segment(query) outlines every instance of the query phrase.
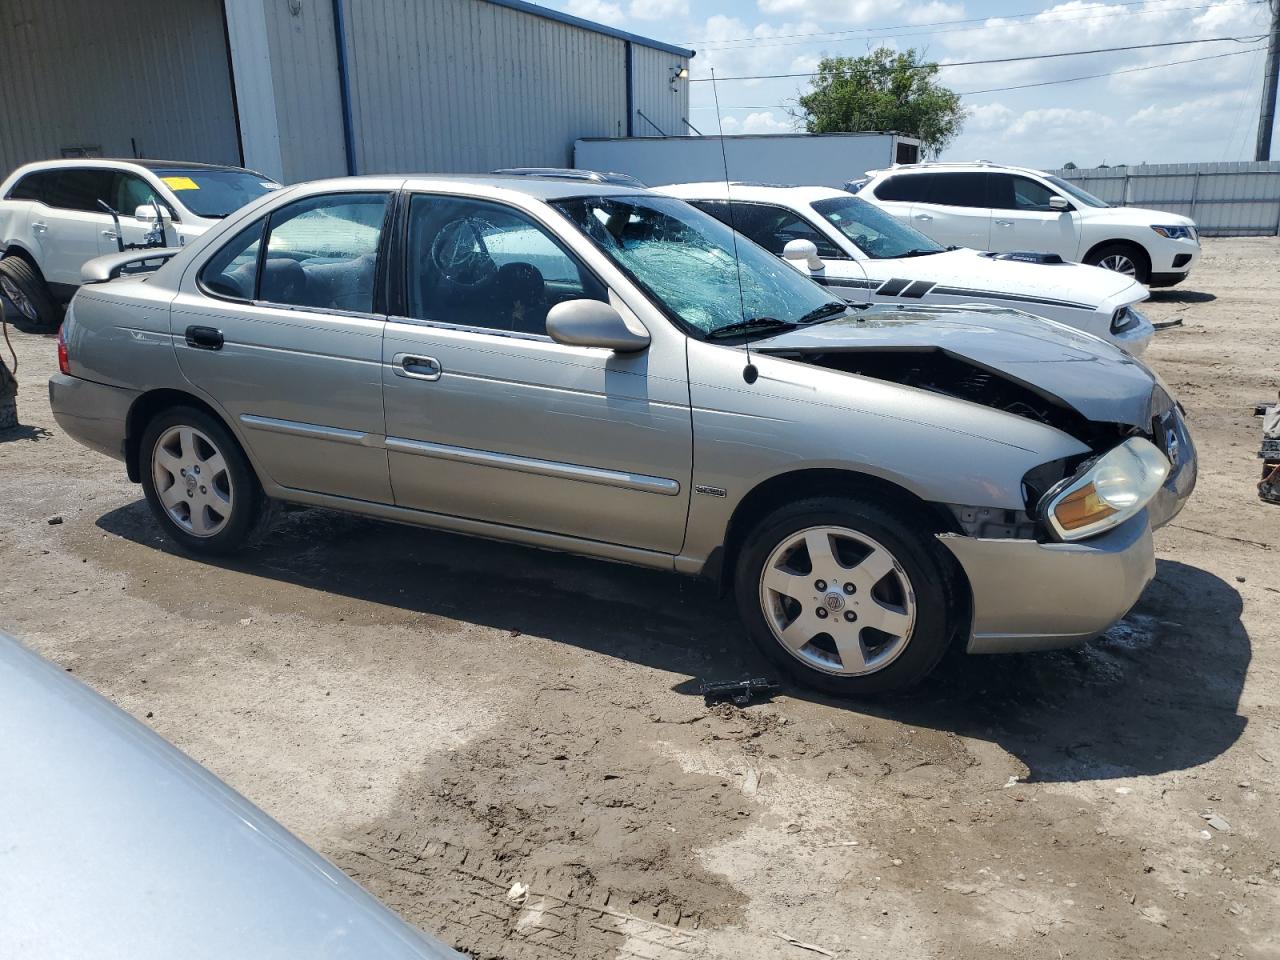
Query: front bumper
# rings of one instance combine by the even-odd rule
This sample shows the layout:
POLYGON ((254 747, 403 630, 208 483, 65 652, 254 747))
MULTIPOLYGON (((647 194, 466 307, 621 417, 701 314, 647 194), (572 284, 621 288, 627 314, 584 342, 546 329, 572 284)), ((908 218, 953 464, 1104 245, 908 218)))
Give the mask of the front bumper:
POLYGON ((59 426, 71 437, 86 446, 115 459, 124 461, 127 417, 130 409, 139 392, 58 373, 49 379, 49 398, 54 417, 59 426))
POLYGON ((977 654, 1037 651, 1071 646, 1093 638, 1117 622, 1131 609, 1155 574, 1155 559, 1149 517, 1145 511, 1118 528, 1087 541, 1072 543, 1042 543, 1032 540, 975 538, 947 533, 938 537, 962 566, 972 591, 972 630, 966 652, 977 654))
POLYGON ((1200 258, 1202 251, 1198 240, 1170 240, 1162 238, 1157 244, 1152 244, 1149 250, 1151 261, 1151 272, 1148 285, 1152 287, 1162 287, 1175 285, 1186 278, 1200 258))

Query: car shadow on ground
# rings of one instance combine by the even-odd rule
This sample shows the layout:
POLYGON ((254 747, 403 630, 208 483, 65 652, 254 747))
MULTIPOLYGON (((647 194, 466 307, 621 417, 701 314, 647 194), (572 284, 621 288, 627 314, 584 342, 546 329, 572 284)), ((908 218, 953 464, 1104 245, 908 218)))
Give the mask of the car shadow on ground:
POLYGON ((1189 304, 1207 303, 1217 299, 1216 294, 1188 289, 1163 288, 1157 288, 1150 291, 1150 301, 1156 303, 1189 304))
MULTIPOLYGON (((1160 561, 1156 579, 1131 615, 1098 640, 1076 650, 994 657, 949 656, 931 678, 908 693, 870 702, 841 702, 788 683, 786 694, 848 711, 996 742, 1027 765, 1030 781, 1063 782, 1147 775, 1199 766, 1224 752, 1239 738, 1246 722, 1236 711, 1252 652, 1237 591, 1216 576, 1184 563, 1160 561)), ((673 689, 697 697, 701 681, 778 675, 745 638, 731 602, 706 581, 318 510, 289 511, 264 544, 234 559, 194 561, 342 597, 533 635, 689 677, 673 689)), ((144 501, 105 513, 97 523, 103 531, 151 548, 178 554, 173 542, 161 537, 144 501)))

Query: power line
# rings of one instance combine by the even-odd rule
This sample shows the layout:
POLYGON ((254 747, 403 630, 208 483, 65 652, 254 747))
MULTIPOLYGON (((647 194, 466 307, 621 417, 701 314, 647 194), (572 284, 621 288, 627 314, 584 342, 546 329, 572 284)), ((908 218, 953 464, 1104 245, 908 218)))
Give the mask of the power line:
POLYGON ((1255 52, 1263 47, 1255 47, 1244 50, 1195 58, 1185 59, 1121 69, 1096 74, 1008 86, 961 92, 959 96, 974 96, 982 94, 1015 90, 1076 82, 1080 81, 1162 68, 1175 65, 1200 62, 1228 57, 1238 56, 1255 52))
MULTIPOLYGON (((966 91, 958 94, 962 96, 974 96, 982 94, 1077 82, 1081 81, 1150 70, 1190 63, 1195 63, 1258 52, 1267 48, 1260 46, 1244 50, 1201 57, 1177 60, 1128 68, 1088 75, 973 91, 966 91)), ((724 109, 753 109, 757 110, 776 109, 785 109, 795 104, 775 104, 771 105, 731 106, 724 109)), ((692 109, 710 109, 699 106, 692 109)))
MULTIPOLYGON (((1111 53, 1218 42, 1253 43, 1265 39, 1267 35, 1255 35, 1247 37, 1221 37, 1161 42, 1084 50, 979 60, 932 63, 916 65, 913 69, 949 68, 980 65, 989 65, 1061 58, 1106 53, 1111 53)), ((817 72, 765 75, 747 75, 717 78, 720 82, 753 80, 810 78, 818 76, 817 72)), ((709 78, 690 78, 689 83, 704 82, 709 78)))
MULTIPOLYGON (((847 30, 825 31, 806 33, 780 34, 766 37, 754 36, 731 38, 706 38, 682 42, 705 49, 710 45, 738 43, 754 45, 772 45, 772 41, 819 37, 829 39, 841 39, 843 35, 856 34, 860 36, 846 39, 862 39, 864 35, 901 30, 915 30, 929 27, 988 22, 995 20, 1011 21, 1040 16, 1049 11, 1041 10, 994 17, 990 16, 952 19, 913 24, 900 24, 878 27, 851 28, 847 30)), ((1041 22, 1050 23, 1106 18, 1122 15, 1145 15, 1183 10, 1204 9, 1211 7, 1226 7, 1260 5, 1267 0, 1242 0, 1242 2, 1210 3, 1184 7, 1166 7, 1150 10, 1129 11, 1119 14, 1113 13, 1080 17, 1056 17, 1047 19, 1041 22)), ((1146 5, 1150 0, 1125 0, 1110 5, 1114 7, 1133 7, 1146 5)), ((992 27, 1005 25, 1002 23, 992 23, 992 27)), ((962 31, 938 31, 943 32, 966 32, 962 31)))

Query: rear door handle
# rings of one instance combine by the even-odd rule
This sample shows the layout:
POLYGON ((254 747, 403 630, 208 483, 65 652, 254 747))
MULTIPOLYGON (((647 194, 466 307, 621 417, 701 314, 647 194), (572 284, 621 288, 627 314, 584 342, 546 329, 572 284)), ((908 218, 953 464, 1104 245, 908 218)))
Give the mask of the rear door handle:
POLYGON ((998 219, 994 221, 996 225, 1003 226, 1013 226, 1014 222, 1010 220, 998 219))
POLYGON ((46 223, 42 222, 32 222, 31 225, 32 230, 39 232, 45 232, 48 228, 46 223))
POLYGON ((222 332, 215 328, 204 326, 187 326, 185 333, 185 338, 187 345, 195 349, 214 350, 221 350, 224 344, 224 337, 222 332))
POLYGON ((435 358, 405 353, 399 353, 394 356, 393 360, 395 373, 400 376, 417 379, 431 381, 439 380, 442 373, 442 368, 439 362, 435 358))
POLYGON ((934 218, 930 215, 921 213, 915 215, 915 219, 923 221, 930 221, 934 218))

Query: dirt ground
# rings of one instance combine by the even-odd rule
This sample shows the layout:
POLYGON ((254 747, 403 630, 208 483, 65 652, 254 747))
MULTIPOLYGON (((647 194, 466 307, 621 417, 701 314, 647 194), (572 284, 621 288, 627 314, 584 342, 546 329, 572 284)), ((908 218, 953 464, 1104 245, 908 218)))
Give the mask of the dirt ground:
POLYGON ((1280 508, 1257 502, 1259 426, 1250 411, 1280 387, 1280 240, 1208 240, 1204 260, 1185 287, 1154 295, 1150 315, 1184 324, 1159 333, 1149 357, 1187 407, 1202 461, 1199 489, 1183 515, 1157 535, 1159 574, 1132 615, 1102 638, 1077 651, 998 658, 954 657, 920 690, 873 706, 833 702, 799 689, 747 709, 703 707, 698 682, 769 673, 741 639, 731 606, 702 582, 315 511, 289 513, 272 539, 242 560, 216 565, 180 557, 161 537, 121 466, 72 443, 51 420, 44 381, 56 367, 53 338, 18 332, 21 428, 0 435, 0 624, 153 727, 347 870, 406 918, 479 958, 805 958, 1280 957, 1280 508))

